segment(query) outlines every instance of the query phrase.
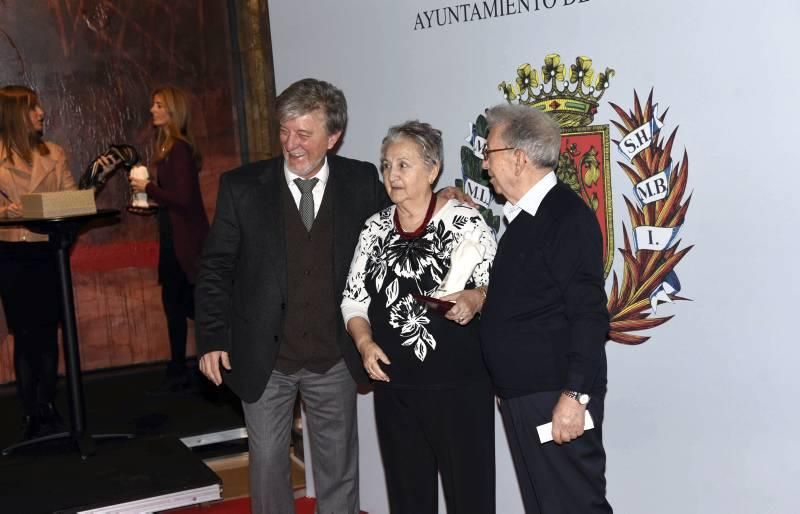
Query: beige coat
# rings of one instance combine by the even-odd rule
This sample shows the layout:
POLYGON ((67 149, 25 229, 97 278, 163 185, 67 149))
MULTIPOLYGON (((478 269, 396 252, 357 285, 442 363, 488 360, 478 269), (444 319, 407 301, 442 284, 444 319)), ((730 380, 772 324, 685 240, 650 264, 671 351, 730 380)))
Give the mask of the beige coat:
MULTIPOLYGON (((20 157, 15 158, 13 164, 7 159, 0 160, 0 188, 14 203, 21 204, 21 195, 38 192, 50 192, 64 190, 76 190, 77 186, 69 169, 65 153, 61 147, 51 142, 45 142, 51 153, 42 157, 38 152, 34 152, 33 162, 31 167, 20 157)), ((0 240, 14 242, 24 241, 29 242, 48 240, 46 235, 36 234, 21 228, 1 228, 0 233, 0 240)), ((7 217, 9 201, 0 194, 0 216, 7 217)), ((0 156, 5 153, 0 142, 0 156)))

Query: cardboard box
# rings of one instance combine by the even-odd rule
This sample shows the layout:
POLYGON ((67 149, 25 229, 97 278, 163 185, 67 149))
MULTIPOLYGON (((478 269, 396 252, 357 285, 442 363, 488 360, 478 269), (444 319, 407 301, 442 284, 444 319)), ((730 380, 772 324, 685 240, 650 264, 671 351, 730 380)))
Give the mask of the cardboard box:
POLYGON ((21 196, 23 218, 49 218, 97 213, 93 188, 85 190, 65 191, 27 194, 21 196))

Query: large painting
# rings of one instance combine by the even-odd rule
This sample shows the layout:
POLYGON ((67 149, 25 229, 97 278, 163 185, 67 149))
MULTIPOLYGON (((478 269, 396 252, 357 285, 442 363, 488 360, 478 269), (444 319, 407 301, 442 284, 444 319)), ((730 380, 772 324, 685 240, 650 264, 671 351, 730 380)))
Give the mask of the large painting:
MULTIPOLYGON (((165 2, 154 0, 0 0, 0 84, 27 84, 39 92, 46 114, 45 137, 65 147, 76 180, 86 166, 112 143, 134 144, 146 162, 150 163, 150 92, 161 84, 174 84, 186 89, 192 96, 192 113, 197 142, 204 156, 201 185, 209 219, 213 213, 219 174, 239 164, 239 135, 236 131, 230 39, 226 1, 176 0, 165 2)), ((82 362, 86 370, 168 359, 168 343, 155 266, 157 261, 157 230, 155 218, 128 213, 129 190, 124 173, 113 177, 97 197, 98 206, 123 209, 120 224, 92 229, 81 236, 72 256, 82 362)), ((13 380, 11 337, 0 318, 0 383, 13 380)))

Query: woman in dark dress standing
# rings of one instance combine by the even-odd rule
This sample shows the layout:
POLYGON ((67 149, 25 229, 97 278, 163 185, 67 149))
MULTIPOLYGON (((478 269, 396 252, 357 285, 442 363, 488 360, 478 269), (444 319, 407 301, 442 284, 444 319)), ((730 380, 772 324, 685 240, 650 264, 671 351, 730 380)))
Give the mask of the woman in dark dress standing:
POLYGON ((202 246, 210 227, 203 205, 198 176, 203 161, 191 134, 188 96, 181 90, 170 85, 153 91, 151 111, 155 133, 153 154, 156 165, 156 181, 130 178, 130 183, 134 192, 145 192, 159 204, 158 219, 160 248, 159 257, 159 281, 162 287, 162 300, 167 321, 171 354, 165 385, 168 390, 175 391, 184 388, 188 383, 186 364, 187 319, 194 319, 193 290, 202 246))

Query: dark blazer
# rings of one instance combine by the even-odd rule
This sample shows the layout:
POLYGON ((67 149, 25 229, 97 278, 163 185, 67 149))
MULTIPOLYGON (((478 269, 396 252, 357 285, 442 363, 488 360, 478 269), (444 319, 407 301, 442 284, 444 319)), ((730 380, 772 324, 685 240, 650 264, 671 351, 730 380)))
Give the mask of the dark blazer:
POLYGON ((150 182, 144 191, 161 205, 167 209, 172 229, 172 236, 175 254, 180 265, 190 282, 195 283, 202 247, 209 230, 209 225, 203 204, 198 177, 199 172, 193 160, 191 147, 188 143, 179 140, 175 142, 168 155, 157 166, 157 184, 150 182))
POLYGON ((605 346, 609 322, 604 284, 601 232, 596 218, 580 197, 560 181, 545 196, 535 216, 523 211, 509 224, 500 242, 492 268, 486 302, 482 310, 480 328, 484 357, 500 396, 509 397, 545 391, 568 390, 589 393, 605 390, 606 366, 605 346))
MULTIPOLYGON (((281 181, 285 181, 283 157, 245 165, 221 176, 215 217, 203 251, 196 289, 196 334, 198 355, 221 349, 229 353, 232 371, 224 375, 225 382, 243 401, 254 402, 261 396, 272 371, 281 341, 287 293, 287 262, 285 228, 280 199, 281 181)), ((331 255, 320 255, 318 259, 332 259, 334 266, 334 296, 329 300, 339 306, 352 258, 363 223, 369 216, 388 205, 388 199, 374 164, 328 155, 330 173, 324 195, 333 195, 334 245, 331 255)), ((360 357, 340 318, 335 337, 345 361, 355 380, 360 383, 368 383, 360 357)))

